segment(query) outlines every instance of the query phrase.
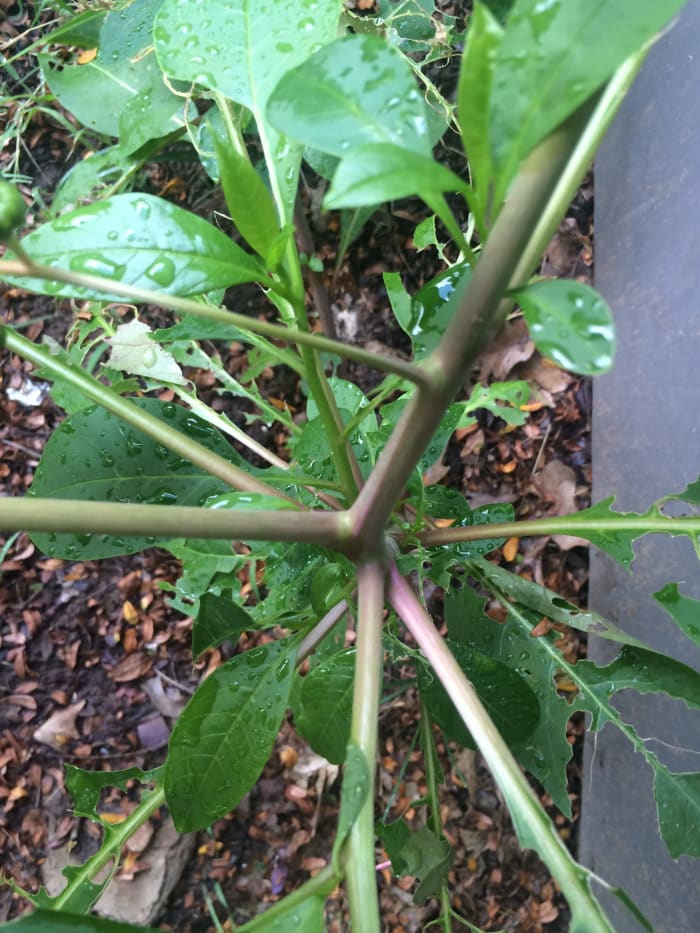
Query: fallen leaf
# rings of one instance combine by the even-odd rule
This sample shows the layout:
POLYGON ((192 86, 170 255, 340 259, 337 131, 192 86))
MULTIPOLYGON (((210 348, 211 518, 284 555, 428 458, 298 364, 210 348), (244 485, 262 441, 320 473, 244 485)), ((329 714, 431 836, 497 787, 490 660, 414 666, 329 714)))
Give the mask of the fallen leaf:
POLYGON ((531 358, 535 349, 534 344, 530 338, 526 323, 522 317, 512 321, 507 322, 487 350, 479 358, 477 365, 480 369, 479 380, 485 384, 491 375, 498 381, 504 380, 516 365, 531 358))
POLYGON ((59 751, 64 749, 70 739, 76 739, 80 737, 75 724, 78 715, 85 705, 87 700, 83 699, 77 703, 54 713, 33 733, 33 738, 40 743, 48 745, 59 751))
POLYGON ((109 678, 118 683, 128 682, 139 678, 150 672, 153 662, 153 658, 142 652, 135 652, 122 658, 108 674, 109 678))

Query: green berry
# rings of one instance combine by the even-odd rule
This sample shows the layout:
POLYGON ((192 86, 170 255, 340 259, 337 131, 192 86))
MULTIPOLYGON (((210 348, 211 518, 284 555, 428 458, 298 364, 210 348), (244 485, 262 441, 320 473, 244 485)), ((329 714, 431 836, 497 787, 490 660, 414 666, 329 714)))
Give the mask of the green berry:
POLYGON ((4 241, 13 234, 23 223, 27 209, 24 201, 18 190, 10 182, 0 181, 0 242, 4 241))

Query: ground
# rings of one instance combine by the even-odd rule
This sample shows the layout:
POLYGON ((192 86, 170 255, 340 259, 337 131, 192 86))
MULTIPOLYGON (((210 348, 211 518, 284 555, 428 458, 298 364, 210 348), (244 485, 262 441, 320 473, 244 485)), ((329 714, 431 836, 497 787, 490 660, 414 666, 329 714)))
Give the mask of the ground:
MULTIPOLYGON (((191 621, 172 609, 160 584, 176 578, 179 564, 167 553, 153 549, 131 557, 92 563, 70 563, 40 554, 26 535, 0 537, 0 837, 4 873, 32 891, 39 886, 46 861, 70 842, 80 858, 96 848, 98 828, 72 816, 64 784, 64 764, 105 771, 161 763, 172 721, 197 683, 227 655, 215 649, 193 664, 189 641, 191 621)), ((162 929, 204 932, 244 921, 300 883, 329 860, 340 789, 336 769, 310 751, 286 723, 260 781, 234 812, 196 838, 195 848, 159 920, 162 929)), ((519 517, 566 513, 587 504, 589 489, 589 385, 537 356, 520 320, 513 319, 470 377, 472 381, 523 377, 532 386, 533 402, 526 424, 513 430, 486 412, 472 428, 456 434, 429 480, 451 485, 466 494, 472 504, 512 501, 519 517)), ((500 795, 478 755, 441 743, 439 749, 446 779, 441 799, 445 834, 455 849, 451 881, 454 909, 485 930, 562 931, 568 927, 567 907, 539 859, 519 849, 500 795)), ((410 293, 440 269, 433 250, 418 252, 410 237, 423 208, 416 202, 402 202, 374 217, 334 276, 325 275, 340 335, 357 342, 407 350, 406 339, 392 324, 381 273, 399 270, 410 293)), ((23 361, 5 352, 1 355, 0 478, 3 494, 22 495, 29 486, 45 441, 63 415, 23 361)), ((380 728, 378 816, 404 816, 417 827, 425 811, 411 807, 426 792, 423 765, 412 744, 417 723, 417 698, 411 689, 383 707, 380 728)), ((577 602, 586 598, 587 552, 577 541, 508 541, 496 559, 577 602)), ((80 156, 62 126, 37 113, 26 130, 22 169, 33 180, 21 189, 48 200, 65 166, 80 156)), ((548 251, 542 272, 590 281, 592 264, 592 182, 588 178, 548 251)), ((63 338, 74 312, 71 306, 7 287, 0 294, 2 317, 32 339, 63 338)), ((215 205, 193 164, 163 163, 149 165, 142 180, 152 191, 209 216, 215 205)), ((393 877, 388 863, 378 870, 385 930, 420 931, 437 912, 435 901, 419 907, 412 902, 413 879, 393 877)), ((338 246, 337 218, 312 214, 311 232, 318 257, 332 271, 338 246)), ((276 370, 267 380, 266 391, 298 407, 301 397, 295 376, 276 370)), ((127 855, 121 891, 149 867, 147 832, 127 855)), ((575 850, 580 758, 576 753, 570 768, 574 820, 555 817, 562 836, 575 850)), ((9 887, 0 888, 0 921, 18 914, 27 906, 9 887)), ((329 898, 328 929, 346 930, 342 894, 329 898)), ((133 804, 130 793, 109 795, 102 806, 118 820, 133 804)), ((368 388, 371 375, 349 365, 343 374, 368 388)), ((21 11, 3 26, 6 37, 22 32, 21 11)), ((284 434, 273 429, 265 440, 284 456, 284 434)), ((225 347, 227 366, 240 366, 240 346, 225 347)), ((570 741, 580 750, 581 721, 570 724, 570 741)), ((307 207, 313 202, 319 180, 308 175, 307 207)), ((429 594, 431 607, 440 620, 441 593, 429 594)), ((255 313, 265 313, 262 295, 253 295, 255 313)), ((206 374, 191 372, 204 389, 206 374)), ((29 221, 41 222, 39 207, 29 221)))

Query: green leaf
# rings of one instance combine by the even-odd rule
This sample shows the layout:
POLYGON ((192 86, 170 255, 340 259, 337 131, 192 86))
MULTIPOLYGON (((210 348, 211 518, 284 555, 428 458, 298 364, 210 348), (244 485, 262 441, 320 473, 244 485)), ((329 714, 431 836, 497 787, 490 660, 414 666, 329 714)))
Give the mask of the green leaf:
POLYGON ((476 422, 471 413, 479 409, 486 409, 510 425, 520 425, 524 424, 528 416, 527 412, 522 410, 522 406, 526 405, 530 397, 530 387, 527 382, 519 380, 504 382, 496 382, 488 386, 477 384, 473 389, 469 399, 464 404, 463 412, 457 427, 462 428, 467 427, 476 422))
MULTIPOLYGON (((510 503, 498 503, 486 504, 475 509, 470 508, 465 497, 456 490, 441 486, 431 486, 425 488, 425 511, 434 518, 455 519, 454 527, 472 527, 478 525, 497 523, 514 520, 514 511, 510 503)), ((426 548, 425 552, 438 572, 450 564, 472 559, 489 553, 502 545, 506 541, 502 536, 488 539, 463 541, 431 548, 426 548)))
MULTIPOLYGON (((43 77, 61 104, 86 126, 103 134, 120 138, 120 144, 126 153, 133 153, 151 139, 165 136, 185 126, 184 111, 187 104, 166 85, 152 46, 151 33, 153 20, 163 0, 135 0, 128 7, 108 13, 101 28, 97 56, 89 63, 68 66, 48 55, 39 55, 43 77)), ((196 115, 193 105, 189 104, 189 118, 196 115)))
POLYGON ((73 812, 78 816, 82 816, 102 824, 108 832, 112 827, 101 818, 97 810, 102 790, 107 787, 125 790, 130 781, 136 780, 143 784, 160 780, 160 768, 145 772, 137 766, 119 771, 88 771, 66 763, 64 767, 66 772, 66 786, 74 801, 73 812))
POLYGON ((274 918, 266 921, 264 913, 255 915, 255 927, 256 933, 287 933, 291 930, 303 931, 303 933, 323 933, 324 927, 324 899, 317 896, 309 896, 296 906, 291 906, 282 913, 277 912, 274 918))
POLYGON ((688 638, 700 646, 700 601, 681 594, 677 583, 670 583, 652 595, 656 601, 666 609, 680 629, 688 638))
POLYGON ((685 490, 681 493, 671 495, 664 498, 674 500, 681 500, 693 505, 700 505, 700 477, 696 480, 688 484, 685 490))
MULTIPOLYGON (((448 642, 451 651, 460 667, 472 683, 495 725, 508 743, 524 743, 535 729, 540 713, 537 697, 531 688, 517 672, 494 658, 457 642, 448 642)), ((470 748, 477 747, 443 686, 426 663, 417 667, 418 681, 421 695, 432 717, 448 738, 470 748)))
POLYGON ((637 0, 633 3, 599 0, 583 3, 575 0, 517 0, 510 13, 503 39, 497 50, 491 98, 490 131, 491 147, 497 175, 497 204, 501 202, 508 184, 524 156, 599 88, 622 62, 649 41, 683 5, 683 0, 637 0))
POLYGON ((271 752, 286 709, 292 681, 297 642, 293 639, 283 639, 255 648, 233 658, 214 671, 200 686, 177 721, 170 740, 164 783, 167 802, 178 832, 186 832, 202 829, 232 810, 257 780, 271 752))
MULTIPOLYGON (((258 260, 246 253, 218 229, 199 217, 160 198, 143 194, 121 194, 71 211, 40 227, 22 239, 22 246, 34 260, 73 272, 105 276, 123 284, 179 295, 196 295, 221 287, 265 279, 264 270, 258 260)), ((27 276, 12 276, 11 281, 21 287, 44 294, 101 300, 122 300, 118 295, 77 285, 60 283, 27 276)))
POLYGON ((683 855, 700 858, 700 834, 696 831, 700 821, 700 773, 671 773, 664 767, 660 766, 655 769, 654 782, 654 795, 656 802, 661 835, 671 857, 676 859, 683 855))
POLYGON ((439 891, 453 862, 453 852, 447 840, 438 838, 429 827, 424 827, 413 833, 404 820, 397 820, 388 824, 379 821, 376 827, 378 836, 382 842, 392 863, 393 872, 398 875, 412 875, 420 881, 413 900, 418 904, 424 903, 426 899, 439 891))
POLYGON ((315 574, 332 559, 330 553, 317 547, 301 544, 283 545, 273 545, 266 559, 264 582, 268 592, 267 597, 250 610, 258 625, 282 623, 289 625, 306 621, 311 613, 311 589, 315 574))
POLYGON ((495 56, 503 35, 502 29, 486 5, 476 2, 470 20, 464 52, 461 63, 458 87, 458 114, 464 148, 469 162, 473 191, 469 201, 477 219, 477 225, 483 237, 485 232, 488 203, 493 172, 489 140, 490 99, 495 65, 495 56))
POLYGON ((408 329, 411 325, 412 314, 411 311, 411 298, 403 286, 399 272, 383 272, 383 282, 395 317, 401 328, 410 335, 408 329))
MULTIPOLYGON (((228 489, 226 485, 103 409, 93 406, 78 412, 65 419, 48 439, 28 495, 61 499, 78 498, 86 502, 134 502, 160 504, 196 505, 228 489)), ((153 537, 122 537, 110 535, 49 534, 36 532, 31 536, 37 547, 49 555, 72 560, 91 560, 133 552, 162 542, 153 537)), ((195 439, 216 453, 234 462, 240 462, 240 458, 220 434, 183 407, 150 399, 133 399, 134 404, 195 439)))
POLYGON ((632 646, 623 646, 618 656, 608 665, 599 667, 591 661, 579 661, 573 669, 576 679, 581 681, 586 689, 588 708, 592 715, 591 730, 598 730, 608 720, 615 721, 619 716, 609 702, 614 693, 623 689, 632 689, 642 694, 661 693, 684 702, 690 709, 700 709, 700 673, 676 660, 651 650, 632 646))
POLYGON ((369 766, 361 748, 351 741, 347 747, 345 761, 338 826, 332 852, 332 861, 336 874, 340 876, 341 872, 339 861, 341 850, 359 814, 366 799, 370 780, 369 766))
POLYGON ((353 689, 356 653, 354 649, 335 654, 315 667, 303 678, 299 696, 299 707, 295 711, 295 723, 298 730, 316 752, 338 766, 344 761, 350 734, 353 689))
POLYGON ((511 294, 522 307, 531 337, 540 352, 564 368, 583 375, 594 375, 611 369, 615 347, 615 334, 611 311, 606 303, 594 289, 575 280, 540 280, 520 289, 514 290, 511 294))
POLYGON ((446 329, 456 308, 461 300, 471 277, 471 268, 469 263, 461 262, 444 271, 424 285, 413 297, 411 307, 411 317, 407 324, 399 322, 412 341, 414 357, 420 359, 426 356, 435 349, 446 329))
POLYGON ((192 637, 192 653, 196 659, 207 649, 218 646, 225 641, 237 642, 241 634, 256 627, 252 619, 246 611, 234 601, 230 592, 225 595, 217 595, 211 592, 204 593, 200 599, 199 610, 193 624, 192 637))
POLYGON ((319 151, 343 157, 358 146, 371 143, 388 143, 428 158, 432 153, 425 104, 416 86, 415 78, 405 58, 382 39, 364 35, 350 35, 328 44, 286 75, 270 97, 267 113, 271 123, 292 138, 319 151))
POLYGON ((264 181, 248 159, 234 150, 231 144, 223 139, 216 133, 212 132, 219 168, 221 184, 231 218, 241 234, 251 247, 270 264, 270 254, 280 233, 278 217, 274 202, 264 181))
POLYGON ((478 597, 469 586, 462 590, 451 592, 445 602, 445 613, 450 637, 509 666, 521 676, 535 694, 539 707, 539 714, 534 731, 522 741, 516 737, 511 748, 519 762, 542 783, 558 808, 566 815, 571 815, 566 767, 572 755, 572 749, 566 739, 566 724, 576 708, 557 694, 555 676, 560 670, 560 653, 554 646, 554 636, 550 634, 537 639, 530 636, 531 625, 524 625, 515 614, 515 608, 505 624, 499 624, 484 614, 485 600, 478 597))
POLYGON ((5 924, 0 925, 0 929, 6 930, 10 933, 158 933, 157 929, 150 927, 137 927, 127 923, 105 919, 100 917, 86 916, 60 911, 55 911, 39 909, 29 914, 5 924))
POLYGON ((448 191, 464 191, 464 184, 452 171, 436 162, 432 158, 389 143, 368 143, 354 148, 340 162, 323 205, 328 209, 375 206, 386 201, 417 195, 428 201, 435 195, 448 191))
POLYGON ((619 643, 635 645, 642 648, 646 647, 639 641, 597 613, 580 609, 547 588, 508 571, 494 563, 482 559, 472 558, 473 565, 478 566, 483 577, 514 601, 554 622, 564 624, 581 631, 619 643))
POLYGON ((301 153, 268 123, 265 113, 267 101, 273 88, 288 71, 307 59, 312 52, 335 37, 342 5, 340 0, 210 0, 203 4, 194 4, 186 0, 165 0, 156 19, 154 34, 156 52, 164 71, 171 75, 206 86, 249 108, 255 116, 269 171, 276 176, 286 223, 290 221, 296 192, 301 153))
POLYGON ((119 189, 142 164, 142 156, 137 157, 124 151, 120 145, 114 145, 96 152, 76 163, 62 178, 51 202, 50 215, 56 217, 69 208, 75 206, 80 202, 88 202, 99 199, 101 193, 108 189, 119 189))

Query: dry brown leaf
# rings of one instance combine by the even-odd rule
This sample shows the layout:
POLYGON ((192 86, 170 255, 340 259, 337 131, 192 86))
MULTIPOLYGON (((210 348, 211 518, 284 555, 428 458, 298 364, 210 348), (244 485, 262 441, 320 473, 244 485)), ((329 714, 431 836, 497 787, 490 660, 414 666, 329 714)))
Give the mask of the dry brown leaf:
POLYGON ((87 700, 83 699, 77 703, 54 713, 33 733, 33 738, 37 741, 50 746, 60 751, 64 749, 70 739, 76 739, 80 737, 75 724, 78 715, 85 705, 87 700))
POLYGON ((504 380, 517 364, 530 359, 534 351, 535 347, 529 335, 526 323, 522 317, 512 321, 507 322, 487 350, 479 358, 477 365, 480 369, 480 381, 485 383, 491 375, 498 381, 504 380))
POLYGON ((575 474, 572 468, 557 460, 552 460, 533 478, 543 498, 553 504, 553 515, 564 515, 573 513, 577 509, 575 496, 576 486, 575 474))
POLYGON ((108 674, 109 678, 118 683, 128 682, 139 678, 150 672, 153 662, 153 658, 142 652, 135 652, 122 658, 108 674))

